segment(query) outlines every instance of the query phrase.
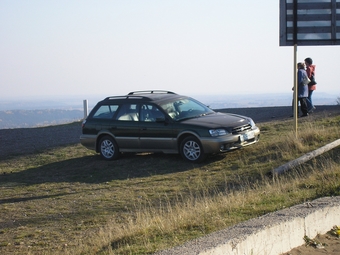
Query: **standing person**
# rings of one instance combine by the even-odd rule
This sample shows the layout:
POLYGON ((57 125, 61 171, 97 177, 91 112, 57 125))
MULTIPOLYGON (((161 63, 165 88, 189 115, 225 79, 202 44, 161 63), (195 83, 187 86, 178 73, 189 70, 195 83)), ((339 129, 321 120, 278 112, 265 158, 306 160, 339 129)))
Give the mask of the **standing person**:
POLYGON ((313 105, 312 100, 312 95, 314 90, 316 90, 315 73, 316 66, 314 65, 313 64, 313 60, 309 57, 305 59, 306 70, 308 77, 311 81, 308 86, 308 98, 307 102, 308 112, 312 112, 317 108, 313 105))
POLYGON ((308 92, 308 86, 305 82, 306 78, 308 77, 307 73, 305 69, 305 65, 303 62, 299 62, 297 65, 298 70, 297 81, 298 86, 297 91, 298 100, 300 103, 300 108, 302 113, 301 117, 309 116, 308 115, 308 108, 307 104, 308 92))

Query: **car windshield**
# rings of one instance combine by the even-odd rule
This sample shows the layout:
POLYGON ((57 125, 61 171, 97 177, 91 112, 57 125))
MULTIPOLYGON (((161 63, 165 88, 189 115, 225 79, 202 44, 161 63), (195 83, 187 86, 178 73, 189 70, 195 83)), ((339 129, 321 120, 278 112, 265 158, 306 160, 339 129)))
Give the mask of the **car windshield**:
POLYGON ((168 102, 164 104, 160 105, 168 115, 173 119, 177 121, 183 120, 186 119, 193 118, 213 113, 215 112, 203 104, 191 98, 183 98, 185 99, 181 99, 174 101, 168 102))

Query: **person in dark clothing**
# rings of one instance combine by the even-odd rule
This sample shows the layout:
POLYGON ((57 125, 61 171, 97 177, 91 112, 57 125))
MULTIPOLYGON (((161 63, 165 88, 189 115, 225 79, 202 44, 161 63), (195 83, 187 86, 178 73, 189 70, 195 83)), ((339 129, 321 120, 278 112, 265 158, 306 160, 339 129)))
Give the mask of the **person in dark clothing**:
MULTIPOLYGON (((302 61, 297 64, 297 70, 298 68, 297 75, 297 82, 298 86, 297 87, 297 91, 298 103, 300 103, 300 107, 302 114, 301 118, 302 117, 308 116, 308 85, 307 73, 305 69, 305 65, 302 61)), ((294 113, 294 99, 293 97, 292 104, 292 109, 294 113)), ((299 115, 299 109, 297 109, 297 115, 299 115)), ((293 118, 294 114, 290 116, 293 118)), ((291 89, 294 90, 294 87, 291 89)))
POLYGON ((297 78, 298 90, 297 92, 298 100, 300 103, 300 107, 302 114, 301 118, 302 117, 308 116, 308 108, 307 104, 308 92, 308 86, 305 82, 306 78, 308 77, 305 68, 305 64, 301 62, 297 64, 298 72, 297 78))

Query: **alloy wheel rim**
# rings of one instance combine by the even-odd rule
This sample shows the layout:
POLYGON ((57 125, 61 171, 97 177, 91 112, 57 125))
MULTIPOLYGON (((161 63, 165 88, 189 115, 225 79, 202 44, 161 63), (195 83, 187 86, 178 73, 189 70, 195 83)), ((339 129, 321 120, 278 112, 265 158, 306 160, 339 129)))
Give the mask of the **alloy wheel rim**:
POLYGON ((188 158, 190 160, 195 160, 199 158, 201 151, 199 144, 193 141, 188 141, 185 145, 183 151, 187 159, 188 158))
POLYGON ((104 140, 101 145, 101 151, 104 157, 109 158, 111 158, 114 154, 114 146, 112 142, 108 140, 104 140))

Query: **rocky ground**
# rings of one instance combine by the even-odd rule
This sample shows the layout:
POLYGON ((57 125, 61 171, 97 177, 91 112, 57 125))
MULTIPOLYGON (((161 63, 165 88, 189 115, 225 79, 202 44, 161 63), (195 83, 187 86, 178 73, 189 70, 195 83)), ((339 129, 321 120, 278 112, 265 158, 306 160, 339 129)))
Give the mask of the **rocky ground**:
POLYGON ((304 245, 297 247, 293 249, 289 252, 282 255, 325 255, 323 254, 332 255, 339 255, 340 253, 340 238, 333 235, 329 233, 328 233, 324 235, 320 235, 314 238, 313 238, 311 242, 306 242, 306 245, 304 245))

